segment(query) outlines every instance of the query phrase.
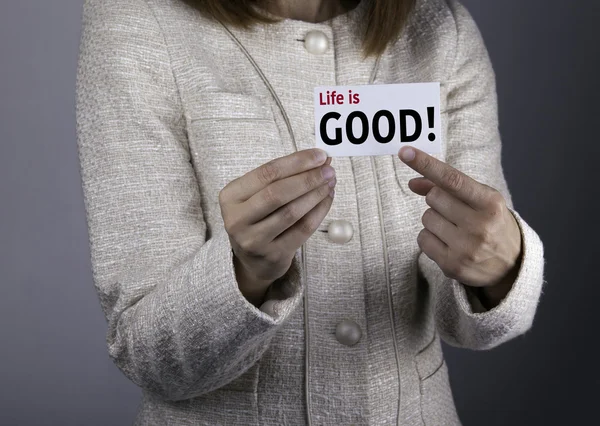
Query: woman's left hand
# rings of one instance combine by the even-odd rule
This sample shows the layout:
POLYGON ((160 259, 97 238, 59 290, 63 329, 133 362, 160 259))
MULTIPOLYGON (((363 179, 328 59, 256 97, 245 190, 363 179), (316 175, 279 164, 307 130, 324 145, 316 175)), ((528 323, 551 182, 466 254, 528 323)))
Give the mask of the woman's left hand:
POLYGON ((467 286, 480 287, 488 309, 497 305, 509 291, 517 275, 522 251, 520 230, 515 218, 508 208, 504 198, 496 189, 481 183, 443 162, 417 149, 410 147, 403 147, 398 154, 403 162, 424 176, 409 180, 409 188, 415 193, 426 197, 426 202, 430 207, 422 216, 423 229, 418 236, 418 245, 427 256, 437 263, 446 276, 454 279, 467 286))

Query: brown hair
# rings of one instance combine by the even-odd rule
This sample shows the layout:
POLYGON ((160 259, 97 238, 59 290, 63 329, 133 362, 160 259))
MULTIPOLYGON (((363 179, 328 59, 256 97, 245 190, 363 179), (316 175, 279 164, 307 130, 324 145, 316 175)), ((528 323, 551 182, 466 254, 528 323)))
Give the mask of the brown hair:
MULTIPOLYGON (((366 12, 366 20, 363 24, 362 44, 365 55, 377 55, 383 52, 389 43, 393 42, 398 38, 414 7, 416 0, 360 0, 369 2, 366 12)), ((271 18, 262 14, 253 6, 257 5, 262 6, 269 0, 181 0, 185 3, 205 14, 210 15, 225 23, 246 28, 256 23, 270 23, 275 21, 271 18)))

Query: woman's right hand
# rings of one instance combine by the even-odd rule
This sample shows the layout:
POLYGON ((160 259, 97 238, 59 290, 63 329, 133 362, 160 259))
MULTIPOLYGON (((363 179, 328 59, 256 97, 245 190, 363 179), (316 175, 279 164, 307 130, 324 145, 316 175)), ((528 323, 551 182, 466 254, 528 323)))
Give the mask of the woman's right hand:
POLYGON ((239 287, 242 293, 248 300, 256 305, 261 304, 269 285, 288 271, 297 250, 318 228, 331 207, 336 182, 334 169, 329 165, 331 161, 322 149, 308 149, 275 159, 232 181, 222 189, 219 195, 219 201, 224 224, 233 248, 235 269, 239 287))

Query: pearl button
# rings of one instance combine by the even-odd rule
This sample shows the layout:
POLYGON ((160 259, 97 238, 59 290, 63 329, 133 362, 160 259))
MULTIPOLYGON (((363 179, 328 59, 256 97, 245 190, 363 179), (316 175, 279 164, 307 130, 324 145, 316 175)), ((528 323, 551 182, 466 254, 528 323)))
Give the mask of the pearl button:
POLYGON ((342 321, 337 325, 336 330, 336 339, 342 344, 348 346, 352 346, 356 344, 360 339, 362 334, 361 330, 358 324, 351 320, 347 319, 342 321))
POLYGON ((352 239, 353 235, 353 228, 351 223, 345 220, 334 220, 329 224, 328 229, 328 236, 331 241, 337 244, 344 244, 348 242, 352 239))
POLYGON ((312 30, 307 33, 305 37, 304 44, 307 51, 312 54, 319 55, 325 53, 328 48, 329 44, 327 37, 324 33, 320 31, 312 30))

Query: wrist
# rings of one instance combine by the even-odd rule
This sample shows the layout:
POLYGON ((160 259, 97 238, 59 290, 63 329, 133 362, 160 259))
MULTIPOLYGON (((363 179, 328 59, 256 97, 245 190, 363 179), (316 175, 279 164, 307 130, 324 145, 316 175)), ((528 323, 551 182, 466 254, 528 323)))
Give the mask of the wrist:
POLYGON ((238 287, 243 296, 251 303, 257 307, 261 305, 270 286, 275 281, 271 280, 264 280, 254 277, 233 253, 233 258, 234 266, 238 287))
POLYGON ((484 307, 489 310, 499 305, 508 294, 512 288, 518 276, 520 270, 522 258, 521 253, 515 263, 503 278, 497 283, 491 286, 483 287, 479 288, 479 293, 478 295, 484 307))
POLYGON ((480 287, 478 292, 478 296, 483 306, 488 310, 492 309, 499 305, 502 301, 508 294, 512 288, 514 282, 514 278, 513 280, 507 278, 496 284, 492 286, 486 287, 480 287))

